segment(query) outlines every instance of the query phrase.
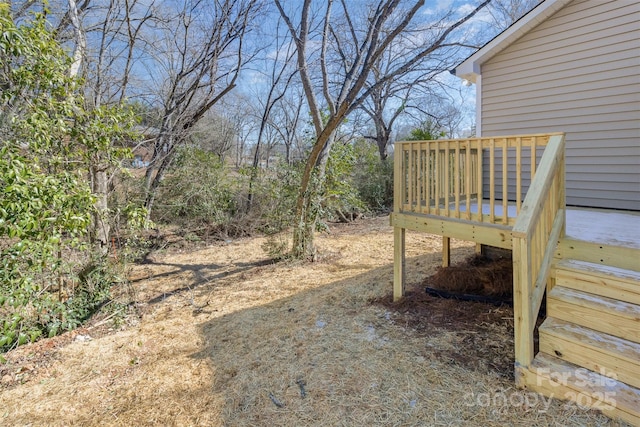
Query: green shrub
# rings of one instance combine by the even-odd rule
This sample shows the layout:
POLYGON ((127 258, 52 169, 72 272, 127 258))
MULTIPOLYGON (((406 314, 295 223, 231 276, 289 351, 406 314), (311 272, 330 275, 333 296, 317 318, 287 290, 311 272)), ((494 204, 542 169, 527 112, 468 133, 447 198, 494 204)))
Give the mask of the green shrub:
POLYGON ((178 154, 171 168, 160 187, 156 205, 153 212, 154 218, 157 222, 184 225, 194 228, 190 231, 226 232, 239 209, 239 200, 237 200, 239 175, 233 172, 213 153, 197 148, 185 147, 178 154))
POLYGON ((281 232, 291 226, 294 216, 295 208, 303 170, 303 163, 288 164, 282 160, 273 168, 262 171, 257 175, 257 179, 254 185, 253 198, 251 210, 248 214, 255 226, 256 231, 270 235, 281 232))
POLYGON ((354 145, 347 143, 335 143, 331 150, 326 169, 325 180, 321 188, 319 226, 323 226, 323 220, 347 222, 365 213, 368 209, 361 199, 354 181, 354 170, 357 159, 357 154, 354 145))
POLYGON ((91 257, 86 231, 93 229, 96 196, 87 177, 94 166, 113 171, 127 150, 115 149, 112 141, 121 141, 130 125, 130 115, 116 105, 96 109, 86 108, 79 81, 69 76, 70 58, 49 30, 44 14, 36 14, 16 25, 11 18, 8 5, 0 2, 0 55, 3 65, 0 69, 0 244, 0 352, 47 335, 51 336, 77 326, 109 298, 109 290, 113 282, 102 256, 91 257), (91 281, 79 275, 83 271, 91 272, 91 281))
POLYGON ((365 205, 371 212, 378 213, 387 213, 392 209, 393 203, 393 158, 387 158, 384 162, 380 161, 378 151, 376 146, 363 140, 361 140, 355 143, 356 162, 354 168, 354 185, 357 189, 359 197, 365 205))

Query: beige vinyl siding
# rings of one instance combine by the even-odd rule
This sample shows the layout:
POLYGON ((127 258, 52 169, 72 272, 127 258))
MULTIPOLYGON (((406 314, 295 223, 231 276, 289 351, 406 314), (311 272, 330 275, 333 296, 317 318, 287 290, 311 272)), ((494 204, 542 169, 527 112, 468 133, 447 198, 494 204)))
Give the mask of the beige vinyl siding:
POLYGON ((633 0, 575 0, 482 65, 481 127, 483 136, 562 131, 567 133, 567 201, 570 205, 640 210, 640 2, 633 0))

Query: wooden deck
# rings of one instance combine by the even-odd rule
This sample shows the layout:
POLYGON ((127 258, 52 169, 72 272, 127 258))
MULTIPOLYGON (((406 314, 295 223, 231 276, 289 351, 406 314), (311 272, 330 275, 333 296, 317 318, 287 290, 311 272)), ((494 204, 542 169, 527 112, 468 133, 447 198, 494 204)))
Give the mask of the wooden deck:
MULTIPOLYGON (((640 212, 636 212, 568 207, 566 213, 566 227, 565 238, 580 241, 601 244, 623 248, 640 249, 640 212)), ((640 260, 638 260, 638 265, 640 268, 640 260)))
MULTIPOLYGON (((583 208, 579 207, 566 207, 565 239, 600 245, 606 245, 623 249, 627 248, 640 250, 640 212, 583 208)), ((392 215, 391 226, 407 226, 405 228, 472 241, 483 244, 511 249, 511 227, 495 224, 473 223, 470 227, 474 232, 465 232, 465 225, 458 226, 453 224, 465 224, 464 220, 449 219, 417 213, 408 214, 392 215), (452 227, 450 234, 443 233, 452 227), (488 235, 483 238, 483 233, 488 235), (493 233, 497 235, 490 236, 493 233)), ((515 203, 509 202, 507 209, 507 215, 510 220, 517 217, 515 203)), ((489 201, 485 200, 481 205, 483 214, 488 215, 490 208, 489 201)), ((503 217, 503 208, 501 204, 495 207, 495 216, 503 217)), ((474 201, 471 205, 471 210, 474 214, 478 212, 478 203, 474 201)), ((463 206, 461 212, 465 211, 463 206)))
POLYGON ((394 177, 394 211, 391 216, 391 224, 394 228, 394 300, 404 296, 404 243, 406 230, 415 230, 443 236, 443 265, 448 263, 449 238, 455 238, 512 250, 514 262, 514 310, 515 372, 517 385, 557 398, 573 400, 602 410, 607 415, 640 425, 640 213, 566 207, 564 192, 564 135, 550 134, 440 141, 396 143, 394 177), (546 294, 547 318, 540 328, 538 353, 534 346, 535 325, 541 303, 546 294))

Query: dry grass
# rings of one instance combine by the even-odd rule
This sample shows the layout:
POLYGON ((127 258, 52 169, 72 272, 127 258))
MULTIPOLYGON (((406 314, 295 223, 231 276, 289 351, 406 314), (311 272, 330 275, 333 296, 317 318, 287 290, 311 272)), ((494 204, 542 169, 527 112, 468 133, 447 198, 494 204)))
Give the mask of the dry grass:
MULTIPOLYGON (((385 425, 420 426, 497 426, 618 425, 595 412, 557 401, 549 402, 515 389, 509 374, 512 320, 507 309, 474 304, 475 317, 456 318, 472 306, 452 302, 442 305, 414 290, 415 301, 397 305, 388 302, 392 279, 392 234, 386 217, 335 227, 330 235, 321 235, 318 242, 324 257, 315 264, 269 264, 260 248, 264 239, 245 239, 192 252, 154 254, 152 263, 134 267, 131 277, 145 315, 136 324, 99 336, 93 328, 81 332, 95 337, 87 342, 73 339, 74 335, 23 347, 9 354, 1 391, 0 425, 66 425, 343 426, 385 425), (412 308, 420 301, 432 304, 432 315, 418 318, 412 308), (18 374, 23 384, 14 384, 18 374)), ((408 281, 418 284, 425 276, 433 274, 440 261, 440 237, 408 233, 408 281)), ((472 246, 454 241, 453 259, 460 261, 473 252, 472 246)))

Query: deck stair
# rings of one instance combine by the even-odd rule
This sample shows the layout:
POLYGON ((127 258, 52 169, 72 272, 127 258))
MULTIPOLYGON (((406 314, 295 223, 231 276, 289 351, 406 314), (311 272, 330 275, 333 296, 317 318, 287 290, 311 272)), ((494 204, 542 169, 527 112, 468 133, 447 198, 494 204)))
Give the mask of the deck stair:
POLYGON ((601 410, 614 418, 618 417, 635 425, 640 425, 640 272, 576 260, 559 260, 554 267, 555 284, 547 296, 547 318, 539 329, 539 351, 528 370, 534 377, 528 378, 526 387, 555 397, 566 398, 601 410))

